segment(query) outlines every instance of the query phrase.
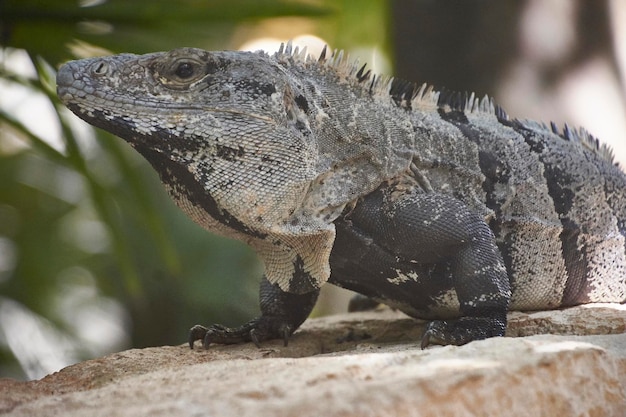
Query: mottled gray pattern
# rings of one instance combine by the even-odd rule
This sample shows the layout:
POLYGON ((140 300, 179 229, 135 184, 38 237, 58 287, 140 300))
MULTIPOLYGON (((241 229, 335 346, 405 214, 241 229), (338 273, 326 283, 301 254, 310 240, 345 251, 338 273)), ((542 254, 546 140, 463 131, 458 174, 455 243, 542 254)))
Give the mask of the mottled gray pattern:
POLYGON ((326 281, 358 290, 414 314, 433 318, 460 315, 475 308, 483 317, 490 308, 541 309, 588 302, 623 302, 626 298, 626 175, 612 163, 611 152, 583 130, 559 129, 528 121, 512 120, 488 98, 440 93, 429 88, 370 74, 338 53, 316 59, 288 45, 273 56, 260 52, 211 52, 189 48, 140 56, 128 54, 69 62, 58 73, 59 97, 80 117, 125 139, 152 163, 178 205, 199 224, 213 232, 247 242, 258 252, 265 264, 267 280, 283 292, 304 294, 316 291, 326 281), (461 228, 443 239, 444 227, 461 228), (395 211, 408 210, 408 216, 397 217, 395 211), (382 198, 378 204, 373 198, 376 189, 382 198), (429 244, 443 253, 428 253, 429 244), (397 295, 398 288, 409 291, 409 295, 397 295), (455 216, 446 207, 458 205, 455 216), (427 211, 410 217, 421 206, 427 211))

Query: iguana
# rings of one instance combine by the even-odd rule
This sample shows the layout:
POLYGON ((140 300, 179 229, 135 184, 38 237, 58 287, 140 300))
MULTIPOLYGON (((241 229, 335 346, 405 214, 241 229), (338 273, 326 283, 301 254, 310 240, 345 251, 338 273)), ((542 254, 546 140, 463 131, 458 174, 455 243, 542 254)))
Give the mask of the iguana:
POLYGON ((68 62, 57 71, 58 95, 68 108, 85 121, 122 137, 154 167, 172 198, 187 215, 207 230, 245 242, 257 252, 266 267, 260 287, 261 316, 238 328, 193 326, 188 344, 234 343, 281 338, 286 341, 308 316, 325 281, 346 288, 398 309, 415 318, 430 320, 421 344, 458 344, 504 334, 507 310, 551 309, 591 302, 624 302, 626 298, 626 176, 613 161, 611 150, 585 131, 511 118, 488 97, 436 91, 430 87, 376 75, 336 52, 315 58, 288 44, 271 56, 263 52, 211 51, 189 48, 142 55, 125 54, 68 62))

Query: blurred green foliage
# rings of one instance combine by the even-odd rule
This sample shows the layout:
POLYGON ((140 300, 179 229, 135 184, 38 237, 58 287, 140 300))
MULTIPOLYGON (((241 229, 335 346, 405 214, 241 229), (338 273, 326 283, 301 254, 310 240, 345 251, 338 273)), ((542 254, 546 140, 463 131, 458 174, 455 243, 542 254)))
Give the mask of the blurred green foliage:
POLYGON ((0 5, 0 14, 3 26, 2 32, 7 39, 3 44, 24 49, 44 57, 52 63, 68 57, 65 45, 71 40, 78 39, 115 51, 127 51, 137 53, 171 49, 182 45, 212 48, 221 46, 237 25, 243 22, 265 18, 287 16, 317 17, 326 16, 334 10, 331 5, 342 2, 271 0, 181 0, 174 2, 170 0, 109 0, 105 1, 37 0, 1 0, 0 5), (79 3, 87 6, 79 8, 79 3))
MULTIPOLYGON (((0 53, 7 58, 18 48, 27 52, 36 76, 21 74, 0 62, 0 83, 6 92, 18 87, 49 101, 61 132, 60 146, 34 132, 41 121, 36 113, 20 119, 12 112, 13 102, 0 108, 0 376, 35 377, 48 370, 42 365, 27 366, 19 354, 41 340, 28 334, 20 335, 21 346, 6 332, 13 320, 2 305, 16 305, 71 342, 76 360, 105 352, 89 347, 85 329, 74 324, 87 319, 87 330, 97 333, 100 329, 89 329, 88 306, 67 302, 73 288, 91 288, 92 297, 83 298, 86 304, 97 300, 116 300, 125 312, 118 318, 128 336, 104 350, 185 342, 187 329, 198 322, 238 325, 258 313, 257 284, 263 271, 254 254, 242 244, 213 236, 192 223, 172 203, 162 189, 156 174, 126 143, 102 131, 88 128, 61 106, 56 97, 53 64, 72 58, 70 46, 96 46, 114 52, 144 52, 170 49, 181 45, 215 49, 228 48, 231 35, 242 26, 252 26, 268 18, 296 16, 314 21, 326 40, 339 47, 385 44, 386 0, 370 0, 362 2, 320 0, 316 1, 194 0, 132 0, 85 1, 57 0, 0 0, 0 53)), ((43 339, 44 345, 55 341, 43 339)), ((10 96, 0 102, 11 102, 10 96)))

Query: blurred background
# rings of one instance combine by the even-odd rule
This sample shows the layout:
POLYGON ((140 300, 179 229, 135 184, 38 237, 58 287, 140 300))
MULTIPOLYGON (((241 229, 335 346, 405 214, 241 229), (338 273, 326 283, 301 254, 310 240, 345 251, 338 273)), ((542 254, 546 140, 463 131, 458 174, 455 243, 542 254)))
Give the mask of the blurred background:
MULTIPOLYGON (((282 41, 292 39, 315 55, 325 45, 346 51, 379 72, 448 89, 490 94, 514 117, 582 126, 614 148, 617 160, 626 166, 626 112, 624 83, 626 72, 626 2, 619 0, 359 0, 130 0, 0 0, 0 377, 35 379, 78 361, 129 348, 185 343, 189 327, 197 323, 239 325, 258 314, 257 286, 263 270, 254 254, 244 245, 209 234, 188 220, 169 200, 148 164, 120 139, 84 124, 60 105, 55 94, 55 69, 65 60, 122 52, 142 53, 188 46, 210 49, 263 49, 273 53, 282 41)), ((313 315, 345 311, 348 294, 327 288, 313 315)))

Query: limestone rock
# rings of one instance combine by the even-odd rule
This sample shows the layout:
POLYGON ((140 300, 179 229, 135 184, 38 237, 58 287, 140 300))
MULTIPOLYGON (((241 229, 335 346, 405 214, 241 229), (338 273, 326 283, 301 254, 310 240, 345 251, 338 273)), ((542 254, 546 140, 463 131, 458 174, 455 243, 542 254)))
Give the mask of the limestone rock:
POLYGON ((597 304, 549 312, 511 313, 507 334, 527 337, 506 337, 474 342, 461 347, 431 347, 425 350, 418 348, 424 324, 389 310, 341 315, 309 320, 285 348, 279 341, 264 343, 260 350, 250 344, 191 350, 185 345, 129 350, 71 366, 37 381, 23 382, 0 380, 0 415, 19 416, 296 416, 626 416, 626 305, 597 304))

